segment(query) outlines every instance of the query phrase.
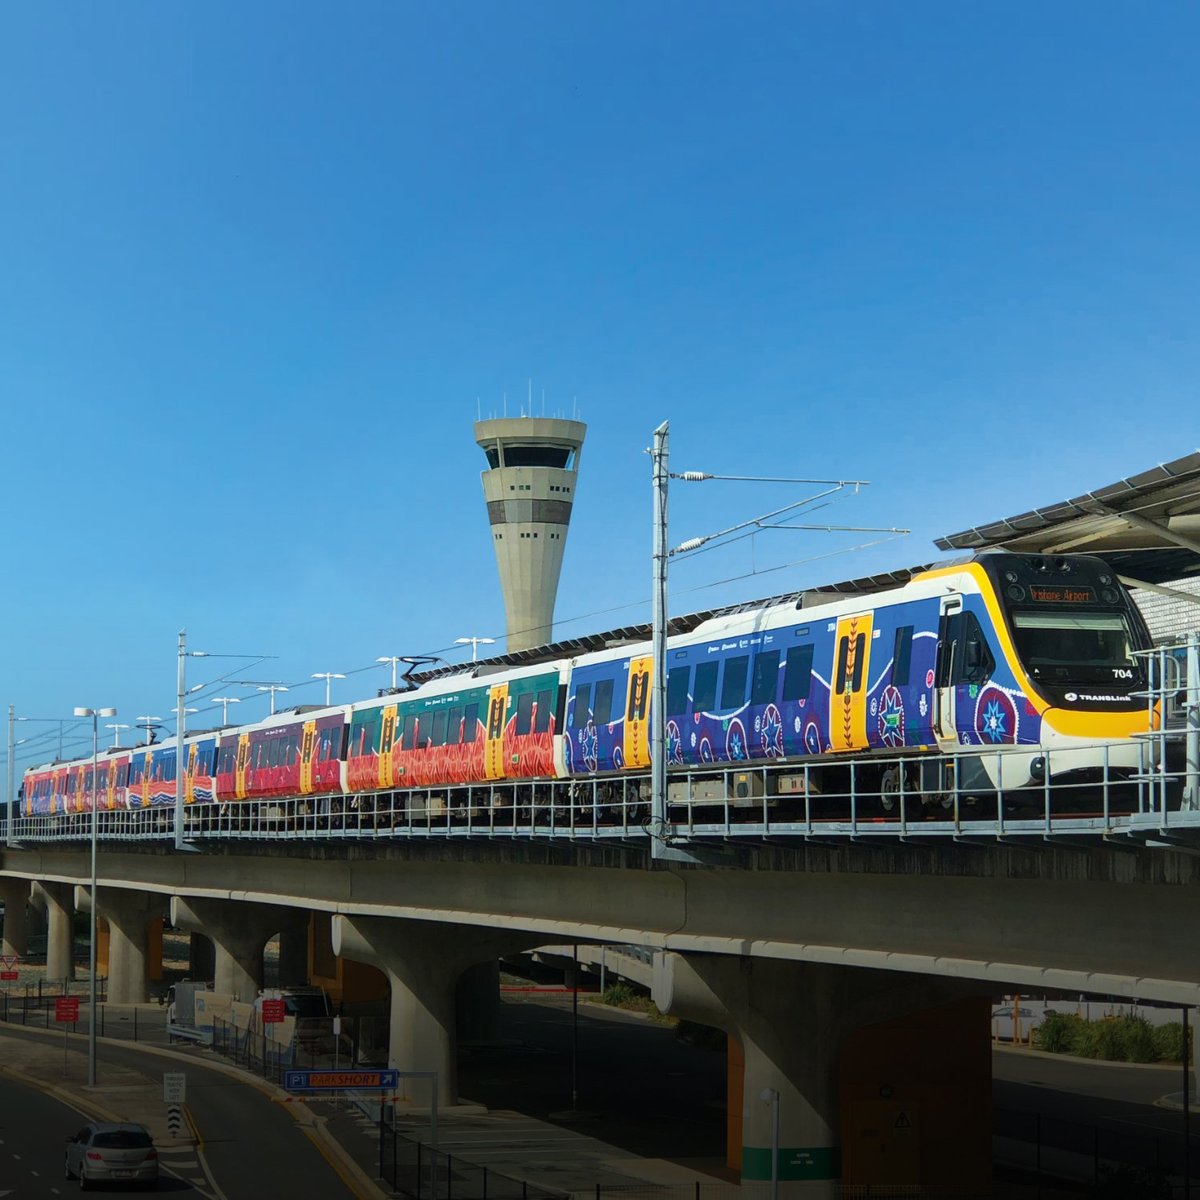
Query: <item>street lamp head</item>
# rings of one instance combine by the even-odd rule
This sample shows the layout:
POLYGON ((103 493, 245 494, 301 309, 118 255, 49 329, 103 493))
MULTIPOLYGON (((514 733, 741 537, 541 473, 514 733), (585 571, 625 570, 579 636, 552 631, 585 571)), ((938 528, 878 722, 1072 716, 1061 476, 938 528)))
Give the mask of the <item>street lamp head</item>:
POLYGON ((82 718, 113 717, 117 716, 117 710, 113 707, 92 708, 82 707, 75 707, 73 711, 74 716, 82 718))
POLYGON ((257 690, 261 692, 287 692, 289 688, 283 685, 258 685, 257 690))
POLYGON ((342 673, 324 672, 326 673, 313 673, 310 678, 317 679, 343 679, 347 676, 342 673))

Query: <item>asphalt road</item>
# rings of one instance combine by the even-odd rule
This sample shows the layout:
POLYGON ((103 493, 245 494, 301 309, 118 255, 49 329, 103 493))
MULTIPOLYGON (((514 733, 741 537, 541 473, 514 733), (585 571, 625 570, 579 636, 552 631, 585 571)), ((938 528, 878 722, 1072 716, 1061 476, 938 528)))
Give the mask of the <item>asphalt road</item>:
MULTIPOLYGON (((1182 1068, 1100 1063, 1063 1056, 1032 1055, 1017 1051, 997 1051, 993 1056, 993 1127, 996 1134, 1029 1142, 1040 1139, 1043 1145, 1088 1156, 1159 1166, 1181 1174, 1184 1160, 1183 1113, 1177 1109, 1159 1107, 1156 1102, 1172 1094, 1178 1099, 1182 1092, 1182 1068)), ((1200 1114, 1194 1114, 1190 1122, 1192 1175, 1200 1171, 1200 1114)))
MULTIPOLYGON (((187 1074, 187 1107, 200 1140, 197 1150, 163 1150, 162 1165, 179 1177, 162 1179, 161 1190, 190 1191, 213 1200, 257 1200, 285 1194, 291 1200, 337 1200, 356 1196, 289 1108, 256 1089, 196 1061, 178 1065, 130 1046, 99 1045, 98 1078, 103 1082, 105 1064, 127 1065, 156 1077, 167 1067, 187 1074)), ((57 1101, 26 1088, 20 1089, 45 1107, 37 1119, 24 1114, 20 1099, 7 1103, 16 1088, 7 1082, 0 1095, 6 1098, 5 1120, 12 1125, 18 1144, 30 1141, 26 1160, 36 1160, 39 1176, 54 1183, 47 1194, 60 1194, 64 1138, 85 1123, 81 1115, 57 1101)), ((4 1037, 37 1036, 8 1028, 4 1037)), ((0 1198, 6 1184, 0 1175, 0 1198)), ((14 1190, 13 1200, 27 1193, 14 1190)))
MULTIPOLYGON (((80 1112, 32 1087, 8 1079, 0 1089, 0 1197, 12 1196, 13 1200, 61 1195, 78 1190, 78 1184, 64 1180, 65 1139, 84 1125, 87 1120, 80 1112)), ((187 1183, 163 1173, 159 1190, 179 1195, 198 1194, 187 1183)), ((130 1196, 142 1193, 114 1186, 105 1193, 114 1196, 130 1196)))

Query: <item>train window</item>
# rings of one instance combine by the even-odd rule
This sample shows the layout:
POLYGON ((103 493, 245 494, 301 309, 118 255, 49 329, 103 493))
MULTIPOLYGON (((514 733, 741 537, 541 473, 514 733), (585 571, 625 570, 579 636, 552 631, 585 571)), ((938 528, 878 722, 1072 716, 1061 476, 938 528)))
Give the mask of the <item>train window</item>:
POLYGON ((494 740, 501 738, 503 733, 507 708, 507 701, 503 694, 491 695, 489 702, 488 716, 487 739, 494 740))
POLYGON ((478 704, 471 704, 466 706, 464 714, 463 743, 472 743, 477 739, 478 716, 478 704))
POLYGON ((777 695, 780 651, 760 652, 755 656, 751 691, 751 704, 761 705, 773 702, 777 695))
POLYGON ((895 687, 906 686, 909 682, 911 665, 911 657, 913 626, 909 625, 897 628, 893 658, 892 683, 895 687))
POLYGON ((294 730, 285 741, 285 756, 284 761, 286 766, 291 767, 296 761, 298 754, 298 733, 294 730))
POLYGON ((811 674, 814 651, 813 644, 794 646, 787 649, 782 697, 784 701, 798 701, 808 699, 811 687, 811 674))
POLYGON ((553 692, 549 690, 537 692, 534 732, 539 733, 549 732, 551 722, 553 701, 553 692))
POLYGON ((365 720, 359 727, 358 733, 355 734, 354 741, 358 748, 358 754, 360 758, 365 755, 374 754, 379 748, 379 725, 377 721, 365 720))
POLYGON ((862 689, 866 657, 865 644, 866 639, 865 634, 858 634, 855 639, 855 647, 852 689, 855 693, 862 689))
POLYGON ((529 691, 518 697, 517 706, 516 735, 523 736, 529 734, 532 727, 533 706, 535 701, 535 695, 529 691))
POLYGON ((598 725, 610 723, 612 713, 612 701, 614 686, 613 679, 598 681, 595 687, 595 695, 592 713, 594 722, 598 725))
POLYGON ((645 719, 649 695, 649 673, 645 671, 635 673, 630 682, 628 707, 626 716, 629 721, 645 719))
POLYGON ((728 659, 725 663, 721 691, 721 705, 722 709, 739 708, 745 703, 749 665, 749 655, 728 659))
POLYGON ((940 673, 949 678, 949 685, 985 683, 995 669, 995 662, 983 630, 974 613, 967 611, 950 614, 946 620, 943 637, 946 651, 940 673))
POLYGON ((708 662, 696 665, 693 698, 693 712, 709 712, 715 707, 717 692, 718 662, 708 662))
POLYGON ((835 694, 841 694, 847 691, 849 652, 849 636, 844 636, 839 639, 836 672, 836 683, 835 694))
POLYGON ((1133 654, 1135 642, 1127 620, 1122 613, 1066 612, 1018 612, 1013 615, 1015 641, 1022 660, 1035 678, 1051 677, 1082 682, 1102 681, 1114 679, 1139 681, 1144 677, 1141 665, 1133 654))
POLYGON ((691 679, 691 666, 676 666, 669 671, 667 685, 667 715, 676 716, 686 713, 688 704, 689 690, 691 679))
POLYGON ((406 717, 404 723, 401 750, 413 750, 417 748, 417 718, 414 714, 406 717))
POLYGON ((433 746, 441 746, 446 744, 447 716, 447 711, 443 708, 434 714, 431 728, 430 741, 433 746))
POLYGON ((577 687, 571 702, 571 708, 568 718, 568 725, 572 728, 579 728, 586 725, 590 706, 591 690, 591 684, 586 684, 577 687))
POLYGON ((277 738, 273 738, 268 742, 267 757, 267 765, 270 767, 275 767, 279 765, 281 760, 281 739, 277 738))
POLYGON ((452 745, 458 745, 462 740, 462 727, 463 709, 460 705, 449 709, 447 724, 447 742, 452 745))

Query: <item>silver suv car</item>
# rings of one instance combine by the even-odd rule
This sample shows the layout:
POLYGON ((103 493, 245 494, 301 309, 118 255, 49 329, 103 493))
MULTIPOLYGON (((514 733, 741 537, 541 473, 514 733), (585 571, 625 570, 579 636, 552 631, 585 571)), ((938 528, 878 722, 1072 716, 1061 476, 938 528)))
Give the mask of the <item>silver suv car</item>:
POLYGON ((159 1175, 158 1156, 149 1133, 143 1125, 130 1123, 90 1123, 66 1141, 65 1174, 67 1179, 77 1178, 81 1191, 96 1183, 107 1182, 141 1183, 149 1188, 156 1188, 159 1175))

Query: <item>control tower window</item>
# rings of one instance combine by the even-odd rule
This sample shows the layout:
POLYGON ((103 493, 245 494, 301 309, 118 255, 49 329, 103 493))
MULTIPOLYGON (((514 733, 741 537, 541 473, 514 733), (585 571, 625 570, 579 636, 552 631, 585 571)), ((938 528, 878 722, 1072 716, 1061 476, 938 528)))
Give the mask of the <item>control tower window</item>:
MULTIPOLYGON (((505 443, 504 448, 504 467, 546 467, 569 469, 574 453, 570 447, 535 445, 524 446, 517 444, 505 443)), ((488 449, 487 454, 490 466, 498 465, 493 459, 494 451, 488 449)))

